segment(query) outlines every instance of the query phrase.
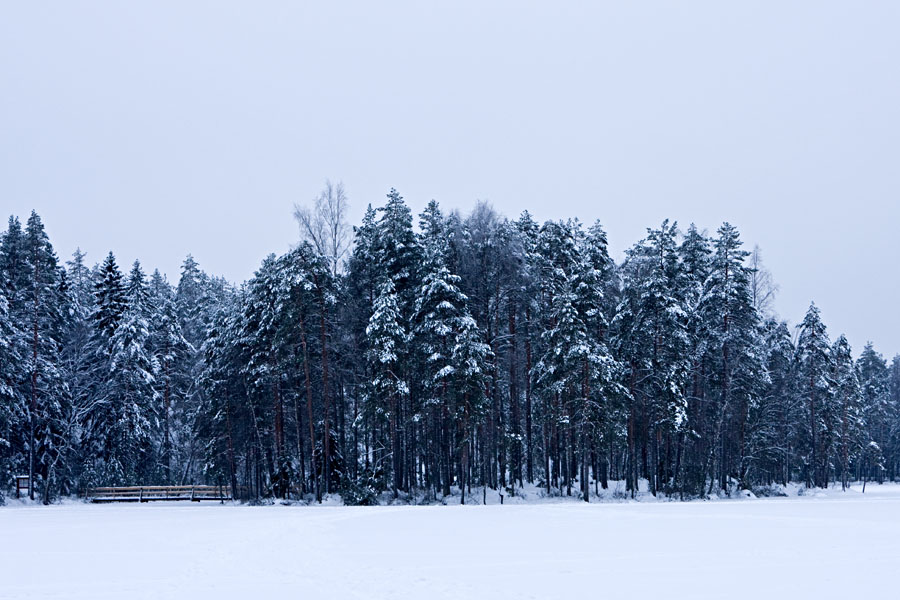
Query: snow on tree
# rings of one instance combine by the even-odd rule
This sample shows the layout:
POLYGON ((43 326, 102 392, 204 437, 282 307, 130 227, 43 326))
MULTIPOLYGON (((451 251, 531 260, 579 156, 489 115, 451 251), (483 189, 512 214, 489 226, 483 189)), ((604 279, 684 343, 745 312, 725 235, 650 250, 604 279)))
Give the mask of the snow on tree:
POLYGON ((826 328, 820 317, 820 310, 812 303, 799 327, 799 335, 797 345, 797 360, 799 364, 800 392, 807 406, 806 427, 801 430, 807 485, 812 486, 823 487, 827 486, 827 457, 826 450, 830 444, 829 436, 834 429, 828 418, 832 415, 831 406, 834 387, 831 350, 826 328))
POLYGON ((116 452, 112 461, 108 466, 114 469, 116 476, 128 481, 138 482, 153 471, 155 460, 153 454, 152 441, 159 424, 157 407, 158 399, 155 387, 155 371, 149 345, 150 334, 149 323, 150 312, 149 295, 144 274, 139 263, 135 261, 127 282, 125 295, 126 306, 118 325, 109 342, 108 380, 104 392, 107 402, 112 404, 115 417, 114 430, 116 452))
POLYGON ((54 477, 54 469, 58 460, 61 445, 63 407, 61 401, 65 386, 59 363, 60 343, 64 314, 63 272, 58 265, 57 258, 39 216, 33 211, 26 224, 24 239, 25 267, 27 282, 23 298, 27 303, 25 309, 25 333, 27 345, 22 357, 28 378, 27 391, 28 402, 26 406, 29 432, 28 448, 30 484, 29 495, 33 500, 39 476, 43 502, 48 504, 54 477))
POLYGON ((191 378, 192 358, 197 350, 186 340, 182 332, 173 295, 169 293, 160 293, 159 288, 156 293, 156 304, 152 307, 151 322, 150 351, 152 356, 156 395, 159 402, 157 410, 161 422, 162 436, 158 450, 158 460, 162 472, 161 479, 168 483, 173 482, 172 467, 174 450, 183 445, 178 438, 191 435, 189 422, 190 416, 186 408, 186 402, 192 387, 191 378), (176 439, 173 445, 173 435, 176 439))
POLYGON ((710 388, 715 394, 717 424, 711 449, 716 451, 712 461, 717 463, 719 483, 725 491, 731 479, 743 487, 747 486, 747 474, 752 460, 748 453, 747 418, 758 402, 761 393, 760 385, 765 383, 765 373, 759 337, 759 315, 753 306, 750 288, 750 269, 746 263, 749 253, 741 248, 742 244, 738 230, 726 222, 719 229, 710 263, 710 271, 704 286, 703 300, 699 309, 707 336, 707 362, 710 366, 710 388))
POLYGON ((401 323, 398 300, 392 280, 387 280, 382 286, 375 301, 373 313, 366 331, 368 346, 367 358, 372 375, 371 390, 368 395, 370 409, 377 419, 385 421, 389 427, 391 468, 390 486, 395 499, 402 484, 399 411, 401 400, 410 391, 403 377, 401 367, 406 351, 407 335, 401 323))
POLYGON ((244 498, 302 498, 312 502, 338 491, 347 503, 378 503, 380 493, 403 502, 458 495, 461 502, 475 501, 472 488, 515 494, 532 482, 551 494, 572 494, 588 500, 611 480, 625 482, 625 489, 688 498, 801 481, 815 487, 840 478, 845 489, 852 480, 895 480, 900 473, 900 356, 889 365, 870 343, 856 361, 844 336, 831 343, 818 308, 811 306, 796 335, 770 309, 772 285, 757 252, 745 252, 737 229, 726 223, 710 238, 693 224, 683 232, 667 220, 628 250, 622 263, 611 260, 604 229, 570 220, 538 224, 527 212, 511 222, 480 201, 470 214, 442 213, 436 201, 429 202, 414 229, 411 210, 394 189, 383 206, 366 210, 345 269, 339 268, 340 250, 323 252, 306 243, 265 259, 252 279, 237 287, 205 273, 189 255, 174 288, 158 270, 147 280, 138 262, 124 277, 111 253, 91 269, 80 250, 61 268, 38 215, 32 214, 25 227, 13 216, 0 240, 0 478, 31 471, 34 494, 45 501, 97 484, 228 483, 244 498))
MULTIPOLYGON (((885 360, 874 348, 871 343, 867 343, 857 362, 859 374, 859 383, 863 397, 862 402, 865 409, 865 417, 869 440, 877 445, 883 455, 894 456, 897 443, 896 432, 892 430, 892 424, 897 422, 897 405, 891 402, 889 371, 885 360)), ((884 470, 879 469, 875 476, 880 483, 884 480, 884 470)))
POLYGON ((622 271, 624 293, 617 315, 619 348, 623 361, 627 366, 627 384, 633 398, 629 416, 631 480, 629 489, 634 490, 635 483, 636 445, 641 445, 642 452, 651 451, 656 468, 651 479, 651 489, 655 493, 662 487, 671 486, 677 476, 672 465, 665 465, 661 457, 660 443, 662 439, 677 434, 683 444, 682 433, 688 428, 686 392, 690 362, 687 312, 685 302, 687 282, 679 259, 677 240, 677 224, 664 221, 659 229, 649 229, 647 238, 629 250, 622 271), (649 426, 645 432, 637 423, 647 422, 649 426))
POLYGON ((833 422, 835 426, 834 436, 837 447, 839 473, 843 491, 849 487, 851 464, 856 462, 870 441, 866 427, 865 415, 863 409, 863 397, 859 370, 853 361, 851 347, 845 336, 841 335, 832 346, 831 355, 833 370, 832 378, 835 388, 835 400, 830 407, 835 413, 828 420, 833 422))

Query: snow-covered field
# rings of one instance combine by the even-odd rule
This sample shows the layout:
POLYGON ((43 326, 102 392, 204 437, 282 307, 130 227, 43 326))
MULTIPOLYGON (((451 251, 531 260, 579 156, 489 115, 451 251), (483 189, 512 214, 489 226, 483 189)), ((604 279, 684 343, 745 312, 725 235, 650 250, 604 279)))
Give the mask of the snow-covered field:
POLYGON ((807 497, 677 503, 608 503, 587 505, 576 502, 497 506, 339 507, 180 505, 82 505, 0 508, 0 598, 118 599, 167 598, 428 598, 729 598, 891 598, 900 593, 900 485, 868 485, 866 493, 830 491, 807 497))

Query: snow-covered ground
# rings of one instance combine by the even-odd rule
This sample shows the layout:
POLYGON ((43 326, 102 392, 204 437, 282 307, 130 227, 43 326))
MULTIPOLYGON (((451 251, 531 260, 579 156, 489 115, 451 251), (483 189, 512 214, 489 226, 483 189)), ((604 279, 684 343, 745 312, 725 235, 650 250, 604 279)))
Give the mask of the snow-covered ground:
POLYGON ((891 598, 900 593, 900 485, 869 485, 864 496, 856 489, 846 493, 831 490, 807 497, 670 503, 631 502, 592 504, 573 502, 498 506, 260 507, 179 504, 22 506, 0 507, 0 598, 118 599, 169 598, 423 598, 727 598, 891 598))

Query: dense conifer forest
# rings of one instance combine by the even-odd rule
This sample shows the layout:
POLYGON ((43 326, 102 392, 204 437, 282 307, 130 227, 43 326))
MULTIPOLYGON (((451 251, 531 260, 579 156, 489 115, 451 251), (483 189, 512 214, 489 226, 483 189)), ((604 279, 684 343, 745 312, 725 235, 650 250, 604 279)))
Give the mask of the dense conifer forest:
POLYGON ((119 265, 113 252, 93 266, 79 250, 64 263, 56 254, 36 212, 24 224, 12 216, 0 243, 0 493, 8 493, 15 475, 32 474, 34 498, 49 502, 96 485, 228 484, 244 499, 304 498, 311 501, 339 493, 345 503, 463 501, 487 488, 514 495, 525 486, 589 501, 614 481, 633 496, 640 485, 656 496, 699 498, 797 482, 811 487, 897 479, 900 462, 900 356, 888 363, 869 343, 856 358, 844 336, 831 337, 815 304, 795 328, 778 319, 771 307, 775 287, 756 250, 747 251, 736 228, 725 222, 714 233, 665 221, 632 246, 618 264, 609 256, 605 230, 573 220, 538 223, 526 212, 511 221, 480 202, 466 217, 431 202, 417 219, 394 189, 351 230, 345 223, 346 201, 341 186, 329 186, 312 206, 295 209, 303 240, 282 256, 267 256, 251 279, 240 286, 208 274, 188 255, 177 284, 139 264, 119 265))

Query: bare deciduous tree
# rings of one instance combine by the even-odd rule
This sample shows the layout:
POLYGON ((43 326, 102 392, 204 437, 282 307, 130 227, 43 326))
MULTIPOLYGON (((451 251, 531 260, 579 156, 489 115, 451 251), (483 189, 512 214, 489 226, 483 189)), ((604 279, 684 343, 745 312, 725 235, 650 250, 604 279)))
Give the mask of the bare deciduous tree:
POLYGON ((773 306, 774 299, 779 289, 768 269, 763 264, 760 247, 756 244, 750 256, 749 266, 751 270, 750 288, 753 305, 762 318, 766 318, 770 316, 774 313, 773 306))
POLYGON ((345 256, 349 247, 350 228, 346 222, 346 215, 349 205, 342 181, 335 184, 326 179, 325 188, 316 196, 311 207, 294 204, 294 217, 298 222, 301 239, 310 242, 319 254, 328 260, 332 272, 336 275, 342 270, 345 256))

